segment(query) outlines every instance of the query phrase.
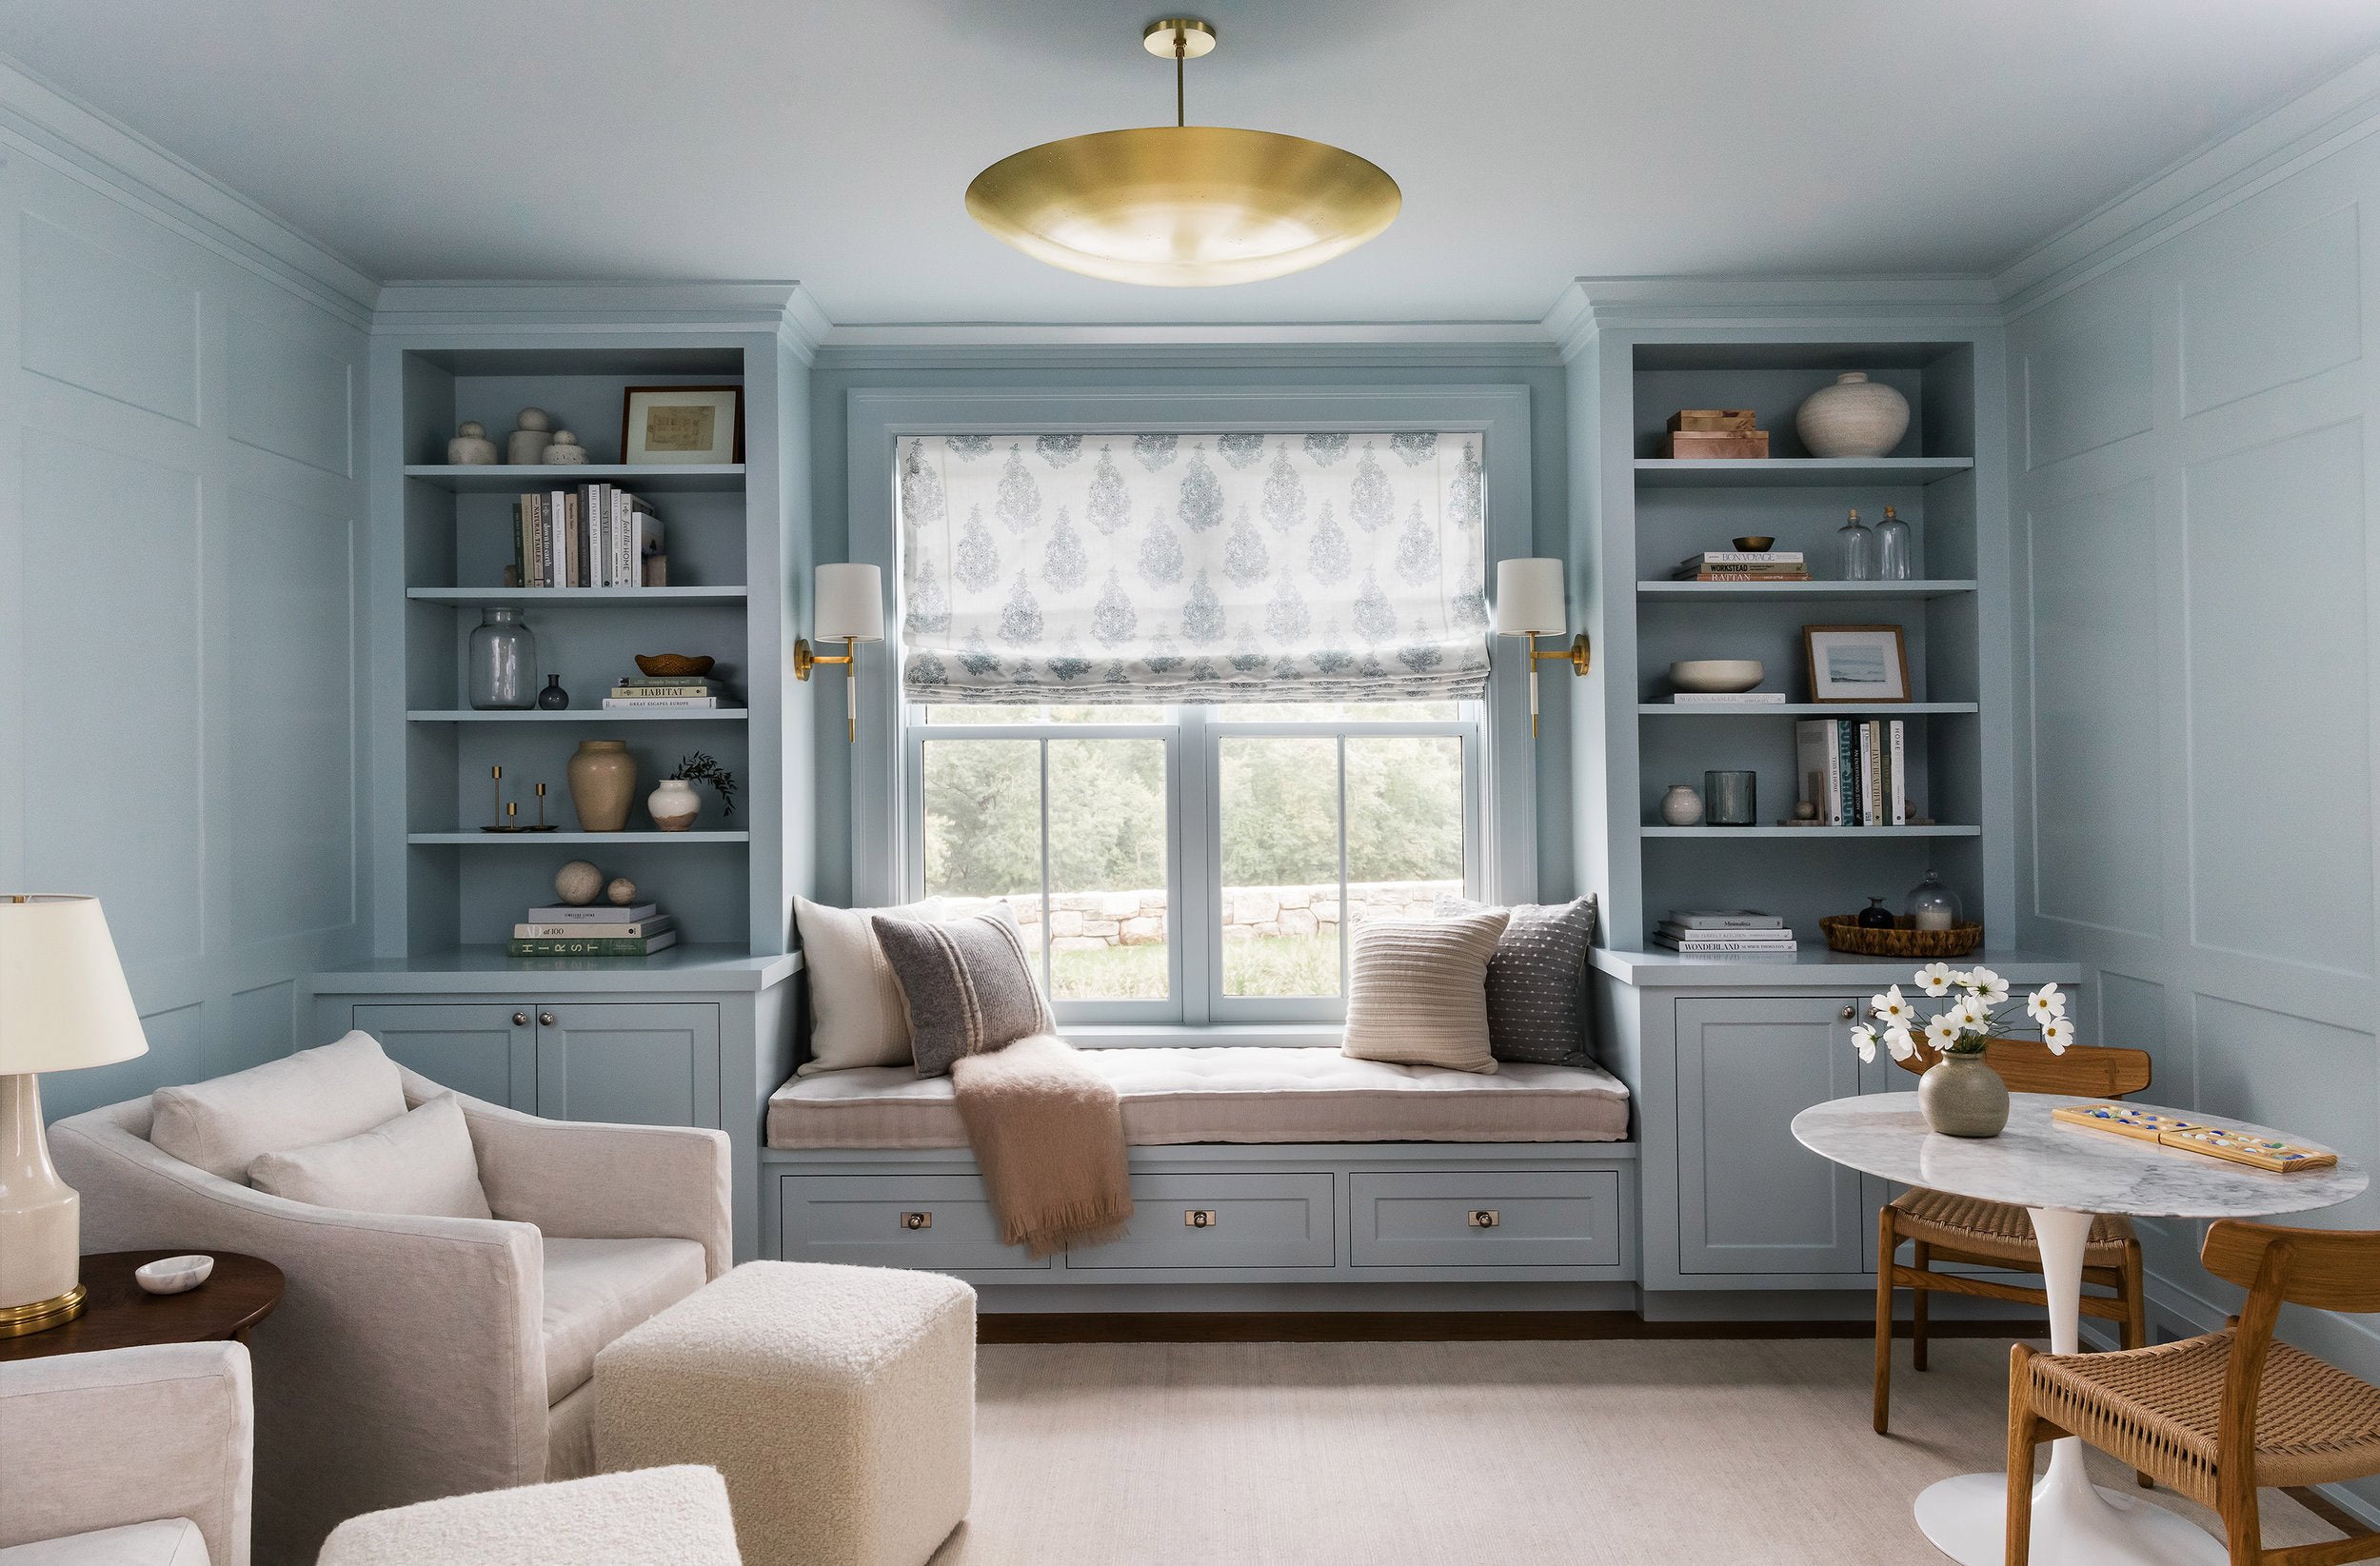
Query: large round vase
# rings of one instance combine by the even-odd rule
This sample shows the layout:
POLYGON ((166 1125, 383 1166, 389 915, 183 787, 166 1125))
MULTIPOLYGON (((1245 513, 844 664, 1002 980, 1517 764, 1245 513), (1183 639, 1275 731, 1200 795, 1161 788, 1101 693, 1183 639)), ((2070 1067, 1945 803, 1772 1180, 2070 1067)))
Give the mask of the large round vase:
POLYGON ((1804 446, 1813 456, 1824 458, 1866 458, 1885 456, 1897 446, 1907 430, 1910 419, 1910 406, 1902 394, 1892 387, 1871 381, 1864 372, 1848 372, 1839 376, 1836 383, 1813 394, 1801 405, 1795 415, 1795 428, 1804 446))
POLYGON ((2004 1130, 2010 1112, 2010 1098, 2005 1082, 1980 1055, 1945 1055, 1920 1077, 1917 1097, 1930 1127, 1938 1134, 1965 1138, 1990 1138, 2004 1130))
POLYGON ((691 783, 682 779, 664 779, 646 798, 646 806, 656 828, 663 831, 686 831, 693 827, 700 813, 701 800, 691 783))
POLYGON ((618 832, 625 829, 636 787, 636 765, 624 741, 583 740, 567 763, 566 776, 580 829, 589 832, 618 832))

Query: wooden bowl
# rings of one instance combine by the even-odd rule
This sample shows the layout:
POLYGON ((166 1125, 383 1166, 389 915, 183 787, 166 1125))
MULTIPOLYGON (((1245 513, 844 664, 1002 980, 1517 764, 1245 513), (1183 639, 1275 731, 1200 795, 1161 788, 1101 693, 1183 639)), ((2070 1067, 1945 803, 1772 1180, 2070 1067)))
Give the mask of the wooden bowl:
POLYGON ((1775 541, 1774 536, 1759 535, 1761 536, 1746 536, 1735 538, 1732 542, 1736 550, 1747 552, 1766 552, 1773 548, 1775 541))
POLYGON ((717 661, 713 657, 671 654, 635 655, 634 661, 641 671, 647 677, 701 677, 708 674, 717 661))

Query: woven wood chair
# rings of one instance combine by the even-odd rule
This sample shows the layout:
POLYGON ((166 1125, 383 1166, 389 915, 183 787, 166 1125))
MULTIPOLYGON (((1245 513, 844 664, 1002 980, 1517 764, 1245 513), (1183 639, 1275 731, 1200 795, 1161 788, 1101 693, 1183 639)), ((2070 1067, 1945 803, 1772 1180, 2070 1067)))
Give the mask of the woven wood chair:
MULTIPOLYGON (((1894 1289, 1913 1290, 1913 1369, 1928 1369, 1929 1294, 1943 1292, 2048 1306, 2044 1289, 1932 1270, 1935 1261, 1975 1264, 2038 1274, 2043 1268, 2029 1217, 2024 1208, 1914 1187, 1879 1210, 1873 1407, 1874 1429, 1888 1434, 1894 1289), (1912 1242, 1912 1263, 1903 1266, 1894 1259, 1901 1241, 1912 1242)), ((2143 1050, 2111 1047, 2076 1048, 2057 1056, 2037 1041, 1987 1040, 1985 1059, 2013 1091, 2115 1099, 2146 1088, 2151 1080, 2152 1058, 2143 1050)), ((2082 1296, 2081 1313, 2119 1322, 2123 1346, 2135 1349, 2147 1342, 2140 1246, 2126 1217, 2107 1214, 2094 1219, 2085 1252, 2084 1280, 2112 1293, 2082 1296)), ((1920 1075, 1940 1058, 1922 1044, 1902 1068, 1920 1075)))
POLYGON ((2298 1229, 2224 1220, 2211 1224, 2201 1252, 2208 1272, 2251 1290, 2244 1309, 2223 1331, 2168 1344, 2093 1355, 2048 1356, 2020 1341, 2011 1349, 2007 1566, 2028 1566, 2034 1447, 2044 1441, 2077 1436, 2217 1512, 2225 1526, 2231 1566, 2325 1566, 2380 1556, 2380 1533, 2269 1551, 2261 1547, 2257 1487, 2310 1485, 2380 1475, 2380 1389, 2271 1337, 2284 1301, 2332 1312, 2380 1313, 2380 1233, 2298 1229))

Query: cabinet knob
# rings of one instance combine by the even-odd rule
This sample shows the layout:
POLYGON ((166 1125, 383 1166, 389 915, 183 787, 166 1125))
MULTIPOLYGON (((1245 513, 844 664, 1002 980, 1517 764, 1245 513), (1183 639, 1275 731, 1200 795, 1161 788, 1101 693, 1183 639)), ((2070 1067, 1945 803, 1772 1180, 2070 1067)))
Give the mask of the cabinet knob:
POLYGON ((1215 1210, 1191 1209, 1184 1212, 1183 1218, 1185 1226, 1197 1228, 1210 1228, 1216 1226, 1218 1215, 1215 1210))
POLYGON ((1471 1227, 1481 1229, 1491 1229, 1500 1226, 1500 1213, 1496 1210, 1471 1210, 1468 1215, 1468 1222, 1471 1227))
POLYGON ((1854 1020, 1856 1015, 1856 1007, 1853 1004, 1846 1004, 1841 1008, 1839 1016, 1842 1021, 1849 1021, 1854 1020))
POLYGON ((931 1229, 933 1222, 933 1214, 929 1211, 902 1211, 900 1216, 901 1225, 904 1230, 919 1231, 931 1229))
POLYGON ((528 1015, 525 1012, 515 1012, 511 1020, 514 1026, 526 1026, 529 1021, 528 1015))
POLYGON ((539 1021, 542 1025, 550 1027, 556 1025, 556 1020, 554 1014, 549 1011, 540 1011, 539 1016, 539 1021))

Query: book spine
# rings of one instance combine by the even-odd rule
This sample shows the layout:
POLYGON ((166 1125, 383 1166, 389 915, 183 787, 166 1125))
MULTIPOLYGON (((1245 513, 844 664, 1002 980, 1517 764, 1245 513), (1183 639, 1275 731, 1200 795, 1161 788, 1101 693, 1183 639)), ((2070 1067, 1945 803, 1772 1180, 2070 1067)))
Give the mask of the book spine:
POLYGON ((1791 953, 1798 951, 1798 942, 1766 942, 1733 940, 1711 942, 1681 942, 1673 937, 1657 934, 1653 937, 1656 943, 1680 952, 1708 953, 1791 953))
POLYGON ((1784 692, 1752 692, 1731 693, 1678 692, 1674 695, 1673 701, 1676 705, 1784 704, 1786 700, 1784 692))
POLYGON ((586 501, 588 515, 587 529, 589 540, 589 585, 593 587, 610 586, 608 564, 609 539, 608 485, 597 484, 589 486, 586 501))
POLYGON ((1697 565, 1798 565, 1806 563, 1805 554, 1797 551, 1707 551, 1687 558, 1686 564, 1697 565))
POLYGON ((562 491, 551 491, 547 495, 545 502, 548 555, 547 586, 567 585, 565 516, 562 491))
POLYGON ((620 923, 521 922, 512 926, 512 938, 520 940, 559 940, 644 941, 674 926, 674 921, 667 917, 647 921, 620 923))
POLYGON ((714 687, 699 684, 651 685, 624 685, 613 686, 609 694, 618 699, 678 697, 716 698, 721 693, 714 687))
POLYGON ((1783 922, 1780 917, 1747 911, 1739 914, 1715 914, 1675 913, 1660 923, 1688 929, 1720 931, 1750 930, 1782 930, 1783 922))
POLYGON ((542 923, 607 924, 655 920, 661 917, 657 904, 637 905, 575 906, 567 905, 535 907, 526 911, 526 922, 542 923))
POLYGON ((514 572, 512 581, 526 587, 531 585, 531 579, 527 573, 527 561, 526 548, 526 531, 524 520, 522 498, 516 496, 511 542, 514 572))
POLYGON ((691 708, 711 709, 721 706, 720 701, 713 697, 693 698, 682 697, 607 697, 603 702, 604 708, 691 708))
POLYGON ((1863 721, 1857 725, 1860 747, 1859 787, 1859 825, 1870 826, 1876 824, 1876 763, 1874 742, 1874 724, 1873 721, 1863 721))
POLYGON ((549 956, 645 956, 675 943, 675 934, 665 934, 648 939, 624 940, 597 939, 510 939, 506 942, 507 955, 518 957, 549 956))
POLYGON ((635 544, 635 513, 631 497, 616 487, 613 492, 614 533, 613 542, 613 570, 615 585, 624 588, 632 588, 640 585, 635 544))
POLYGON ((1907 789, 1904 776, 1905 757, 1905 726, 1903 721, 1894 720, 1890 726, 1890 821, 1893 825, 1907 825, 1907 789))

